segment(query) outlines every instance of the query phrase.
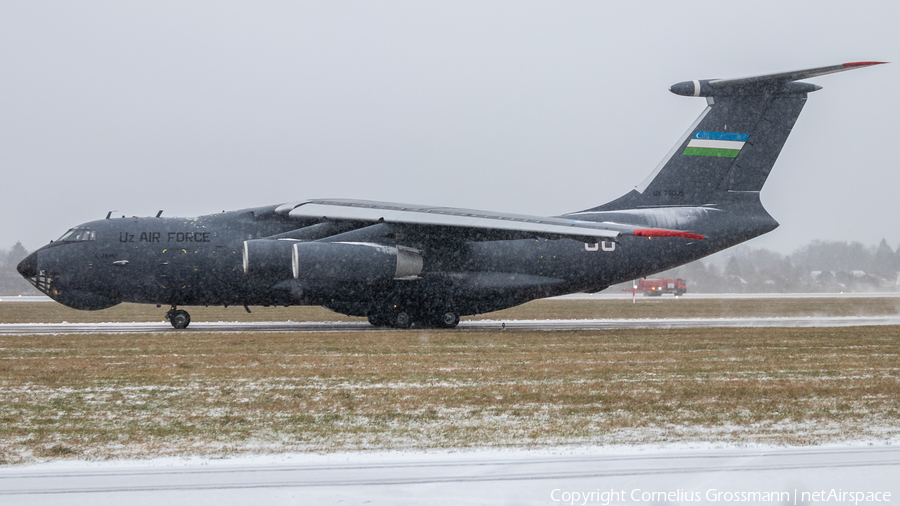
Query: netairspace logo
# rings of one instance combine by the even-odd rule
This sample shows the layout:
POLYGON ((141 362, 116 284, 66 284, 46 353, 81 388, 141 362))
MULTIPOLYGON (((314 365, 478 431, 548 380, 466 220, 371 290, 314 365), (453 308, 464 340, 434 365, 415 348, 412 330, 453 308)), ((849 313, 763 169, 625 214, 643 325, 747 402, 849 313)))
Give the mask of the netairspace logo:
POLYGON ((857 505, 862 504, 891 502, 891 492, 877 491, 846 491, 839 489, 813 491, 732 491, 713 489, 702 491, 691 491, 680 489, 673 491, 648 491, 640 489, 622 490, 565 491, 561 489, 553 489, 550 494, 551 500, 562 504, 579 505, 597 504, 607 506, 613 503, 645 503, 666 501, 670 502, 741 503, 805 504, 822 503, 843 503, 857 505))

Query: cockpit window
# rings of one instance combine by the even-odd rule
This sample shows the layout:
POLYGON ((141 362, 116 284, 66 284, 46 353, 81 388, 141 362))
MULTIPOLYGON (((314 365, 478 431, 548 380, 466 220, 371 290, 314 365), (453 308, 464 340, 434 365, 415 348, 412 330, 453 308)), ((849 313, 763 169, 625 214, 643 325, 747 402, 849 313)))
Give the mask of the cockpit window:
POLYGON ((76 227, 69 230, 58 239, 58 241, 63 242, 90 241, 95 240, 96 235, 94 230, 84 227, 76 227))

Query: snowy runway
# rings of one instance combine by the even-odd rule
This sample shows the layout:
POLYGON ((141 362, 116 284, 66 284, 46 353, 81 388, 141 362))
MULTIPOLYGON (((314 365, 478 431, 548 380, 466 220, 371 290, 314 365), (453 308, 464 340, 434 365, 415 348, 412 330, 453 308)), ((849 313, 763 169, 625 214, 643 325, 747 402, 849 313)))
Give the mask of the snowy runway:
POLYGON ((559 448, 536 450, 489 450, 421 453, 407 452, 304 454, 236 458, 232 460, 170 459, 100 463, 64 462, 0 470, 0 502, 26 505, 61 504, 217 504, 391 504, 662 504, 749 502, 756 504, 847 504, 847 493, 863 493, 861 504, 900 502, 900 447, 891 445, 867 446, 862 445, 783 449, 714 449, 708 443, 675 447, 559 448), (835 494, 844 494, 844 501, 835 501, 835 494))
MULTIPOLYGON (((890 316, 813 317, 775 317, 620 319, 529 320, 486 320, 464 321, 459 324, 459 330, 491 330, 512 329, 546 331, 555 330, 587 330, 645 328, 705 328, 728 327, 842 327, 900 325, 900 315, 890 316)), ((341 331, 364 332, 382 330, 364 322, 289 322, 197 322, 181 332, 315 332, 341 331)), ((175 331, 168 323, 162 322, 147 323, 108 323, 0 324, 0 334, 79 334, 169 332, 175 331)))

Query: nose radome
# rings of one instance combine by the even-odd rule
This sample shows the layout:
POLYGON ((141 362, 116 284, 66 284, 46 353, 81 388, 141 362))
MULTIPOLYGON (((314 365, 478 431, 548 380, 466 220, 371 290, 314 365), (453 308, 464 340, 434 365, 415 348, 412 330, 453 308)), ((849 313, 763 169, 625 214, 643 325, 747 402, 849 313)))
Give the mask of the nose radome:
POLYGON ((37 276, 37 252, 34 252, 21 261, 17 266, 17 270, 25 279, 32 278, 37 276))

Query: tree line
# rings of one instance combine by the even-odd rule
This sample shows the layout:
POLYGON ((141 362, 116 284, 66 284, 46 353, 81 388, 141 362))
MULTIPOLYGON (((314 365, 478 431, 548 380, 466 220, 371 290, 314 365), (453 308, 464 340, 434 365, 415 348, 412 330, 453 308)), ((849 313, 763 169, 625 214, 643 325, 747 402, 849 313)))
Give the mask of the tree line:
POLYGON ((798 249, 788 256, 765 249, 742 245, 654 276, 654 278, 683 278, 688 282, 688 292, 711 293, 824 293, 900 291, 900 246, 894 251, 884 239, 876 246, 868 246, 858 242, 826 241, 816 240, 798 249))
POLYGON ((40 295, 40 293, 29 283, 18 274, 16 267, 20 261, 24 259, 29 253, 20 242, 18 242, 9 249, 0 249, 0 296, 19 295, 40 295))

